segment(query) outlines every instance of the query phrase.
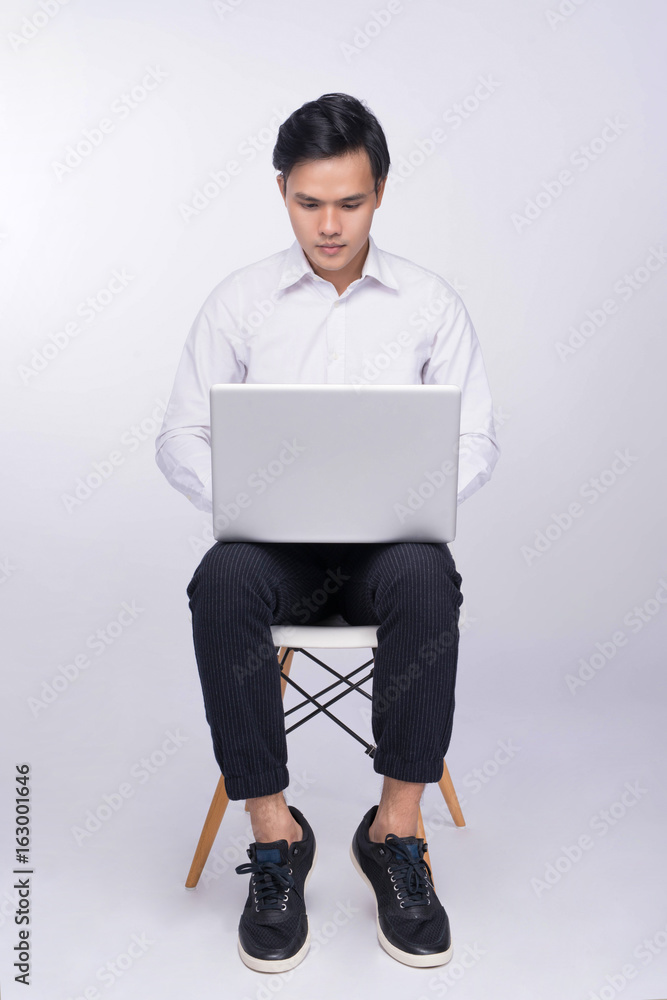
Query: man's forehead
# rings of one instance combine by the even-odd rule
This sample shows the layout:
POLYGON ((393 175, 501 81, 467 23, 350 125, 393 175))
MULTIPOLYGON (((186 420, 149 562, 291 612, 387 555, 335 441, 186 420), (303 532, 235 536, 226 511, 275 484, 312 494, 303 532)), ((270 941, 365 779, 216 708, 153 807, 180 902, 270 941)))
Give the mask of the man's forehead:
POLYGON ((364 193, 373 187, 373 177, 368 155, 364 149, 363 155, 353 154, 302 161, 294 165, 288 177, 288 182, 293 192, 316 194, 314 187, 325 186, 329 190, 336 185, 341 188, 340 196, 364 193))

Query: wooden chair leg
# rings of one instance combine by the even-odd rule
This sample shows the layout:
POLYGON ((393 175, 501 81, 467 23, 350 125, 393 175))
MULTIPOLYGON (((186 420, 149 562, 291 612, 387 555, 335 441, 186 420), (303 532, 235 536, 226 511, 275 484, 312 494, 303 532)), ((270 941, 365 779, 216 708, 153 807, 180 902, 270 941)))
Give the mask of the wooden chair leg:
POLYGON ((218 831, 229 801, 225 788, 224 776, 221 775, 208 811, 185 885, 188 889, 194 889, 197 885, 218 831))
MULTIPOLYGON (((426 836, 423 823, 421 808, 419 808, 418 815, 418 822, 417 837, 426 841, 426 836)), ((435 888, 429 852, 425 851, 423 856, 431 871, 432 875, 432 882, 435 888)))
MULTIPOLYGON (((290 649, 286 656, 285 661, 282 667, 282 672, 289 677, 293 657, 295 652, 294 649, 290 649)), ((284 700, 285 691, 287 684, 286 678, 281 678, 281 694, 284 700)), ((281 647, 278 654, 278 660, 281 661, 286 647, 281 647)))
POLYGON ((450 774, 447 767, 446 762, 443 762, 443 775, 439 782, 439 786, 450 812, 454 822, 457 827, 463 827, 466 825, 450 774))

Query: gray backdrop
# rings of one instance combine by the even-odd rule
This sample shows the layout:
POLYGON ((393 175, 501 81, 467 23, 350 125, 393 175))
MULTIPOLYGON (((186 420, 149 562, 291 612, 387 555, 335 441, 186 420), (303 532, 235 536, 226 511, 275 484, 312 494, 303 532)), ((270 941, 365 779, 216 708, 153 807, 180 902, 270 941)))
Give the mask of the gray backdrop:
MULTIPOLYGON (((14 836, 15 764, 31 763, 31 975, 34 997, 247 997, 364 994, 373 985, 387 996, 647 998, 667 995, 663 701, 667 588, 664 515, 665 242, 664 4, 602 0, 380 0, 376 3, 237 0, 216 2, 9 0, 0 11, 5 130, 0 246, 2 261, 4 535, 0 552, 6 685, 2 708, 0 974, 3 997, 26 996, 13 965, 17 940, 14 836), (435 785, 426 790, 423 807, 436 880, 453 923, 455 960, 439 972, 401 967, 376 946, 372 901, 346 858, 351 833, 380 790, 370 762, 324 720, 298 731, 290 743, 291 794, 308 815, 322 846, 308 901, 316 943, 303 965, 285 977, 263 978, 240 965, 234 939, 246 883, 232 869, 245 860, 248 826, 241 802, 230 806, 206 882, 189 895, 181 888, 217 775, 194 660, 185 587, 211 540, 209 519, 168 486, 154 463, 154 442, 187 331, 207 293, 229 271, 286 247, 294 239, 270 161, 277 126, 301 103, 338 89, 365 99, 386 130, 393 170, 372 231, 378 245, 444 275, 460 291, 478 331, 494 400, 502 455, 491 482, 461 507, 454 551, 464 590, 457 706, 449 764, 468 824, 454 829, 435 785)), ((367 710, 349 706, 347 716, 369 732, 367 710)))

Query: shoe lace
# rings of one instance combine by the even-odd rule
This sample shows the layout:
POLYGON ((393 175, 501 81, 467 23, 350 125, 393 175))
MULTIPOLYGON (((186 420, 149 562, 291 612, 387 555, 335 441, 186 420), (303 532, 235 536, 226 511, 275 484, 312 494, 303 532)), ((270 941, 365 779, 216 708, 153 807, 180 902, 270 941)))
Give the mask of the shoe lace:
POLYGON ((252 861, 236 867, 235 871, 239 874, 250 874, 252 878, 251 883, 257 909, 286 909, 288 890, 293 889, 299 895, 291 870, 286 864, 279 865, 274 862, 264 862, 252 861))
MULTIPOLYGON (((394 882, 401 908, 419 905, 430 905, 430 891, 433 887, 431 871, 426 861, 413 858, 404 844, 393 834, 389 834, 386 838, 385 843, 391 850, 395 856, 391 866, 387 869, 394 882)), ((428 845, 424 842, 424 852, 428 845)))

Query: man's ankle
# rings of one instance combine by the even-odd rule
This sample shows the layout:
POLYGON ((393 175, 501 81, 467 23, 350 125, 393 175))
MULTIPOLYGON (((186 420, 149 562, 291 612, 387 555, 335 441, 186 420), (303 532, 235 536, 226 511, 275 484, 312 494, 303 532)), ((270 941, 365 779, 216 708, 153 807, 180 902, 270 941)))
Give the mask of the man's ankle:
POLYGON ((279 840, 286 839, 289 846, 296 841, 303 839, 303 831, 288 808, 283 796, 269 796, 248 800, 252 828, 255 841, 261 843, 269 843, 279 840))
POLYGON ((381 818, 379 822, 377 818, 371 823, 368 833, 370 841, 384 844, 386 836, 390 834, 400 837, 416 836, 418 828, 418 819, 408 820, 403 816, 393 821, 385 821, 381 818))
POLYGON ((253 834, 257 843, 270 843, 285 839, 290 847, 292 843, 303 840, 303 832, 299 824, 294 821, 293 824, 267 824, 256 828, 253 825, 253 834))

